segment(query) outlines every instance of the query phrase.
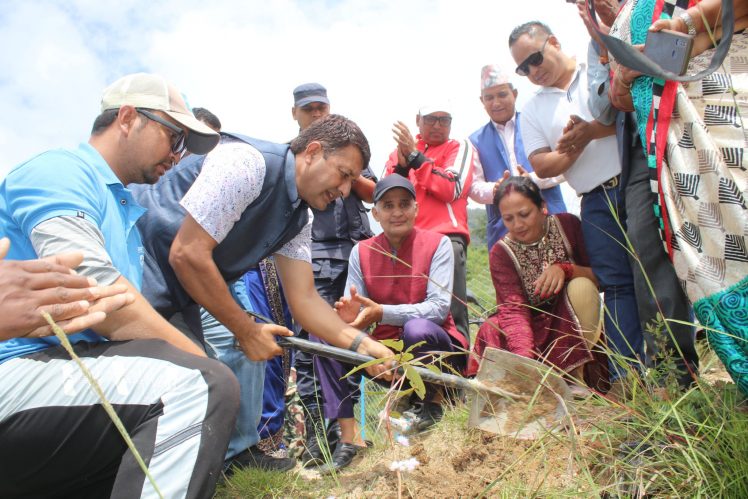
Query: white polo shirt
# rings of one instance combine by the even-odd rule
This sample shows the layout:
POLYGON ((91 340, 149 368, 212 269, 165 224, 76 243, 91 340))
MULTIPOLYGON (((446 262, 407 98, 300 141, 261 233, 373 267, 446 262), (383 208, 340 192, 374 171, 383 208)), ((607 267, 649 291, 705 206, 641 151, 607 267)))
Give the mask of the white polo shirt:
MULTIPOLYGON (((522 121, 521 130, 525 151, 529 154, 536 150, 547 147, 553 151, 571 115, 576 115, 587 121, 594 119, 588 108, 588 89, 586 65, 582 63, 578 65, 569 87, 566 91, 553 87, 542 87, 524 107, 520 117, 522 121)), ((621 169, 616 136, 612 135, 601 139, 592 140, 575 162, 563 175, 570 186, 580 195, 590 191, 602 183, 619 174, 621 169)))

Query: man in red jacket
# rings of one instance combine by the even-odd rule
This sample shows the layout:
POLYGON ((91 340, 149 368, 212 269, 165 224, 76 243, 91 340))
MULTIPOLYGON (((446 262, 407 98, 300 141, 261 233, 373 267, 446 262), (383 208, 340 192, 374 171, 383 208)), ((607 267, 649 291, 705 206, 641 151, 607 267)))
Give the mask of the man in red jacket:
POLYGON ((466 302, 466 256, 469 234, 467 215, 467 198, 471 187, 474 164, 479 164, 479 156, 469 141, 450 139, 452 117, 447 104, 423 106, 415 119, 420 133, 414 138, 407 126, 398 120, 393 126, 393 132, 397 147, 387 160, 385 176, 396 173, 410 180, 415 187, 417 201, 419 208, 415 223, 415 227, 434 231, 448 236, 451 241, 454 255, 454 285, 450 309, 457 328, 465 338, 470 338, 466 302))

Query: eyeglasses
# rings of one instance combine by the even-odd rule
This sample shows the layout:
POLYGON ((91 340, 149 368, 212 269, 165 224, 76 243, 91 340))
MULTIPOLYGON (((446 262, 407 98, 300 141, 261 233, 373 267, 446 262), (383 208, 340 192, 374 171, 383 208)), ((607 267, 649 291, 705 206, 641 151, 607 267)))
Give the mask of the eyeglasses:
POLYGON ((427 115, 421 117, 425 125, 435 125, 438 121, 440 125, 445 127, 451 125, 452 117, 448 116, 439 116, 427 115))
POLYGON ((177 126, 155 114, 140 108, 136 108, 137 112, 143 115, 147 118, 162 125, 173 132, 171 142, 171 150, 174 155, 181 155, 184 151, 186 146, 185 139, 185 134, 183 130, 177 126))
POLYGON ((529 76, 530 66, 537 67, 543 63, 544 59, 543 53, 546 45, 550 37, 547 37, 542 46, 540 51, 533 53, 526 58, 520 65, 518 65, 515 71, 518 75, 523 76, 529 76))

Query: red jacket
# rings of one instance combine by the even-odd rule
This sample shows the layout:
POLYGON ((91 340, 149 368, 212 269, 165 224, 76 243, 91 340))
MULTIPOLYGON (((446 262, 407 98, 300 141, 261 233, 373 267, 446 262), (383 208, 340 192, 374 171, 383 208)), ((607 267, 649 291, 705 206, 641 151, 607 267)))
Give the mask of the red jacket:
MULTIPOLYGON (((409 170, 409 180, 414 184, 416 191, 416 200, 419 206, 419 211, 415 223, 416 227, 437 232, 446 235, 461 235, 469 242, 469 231, 467 217, 467 199, 471 185, 474 165, 479 162, 479 157, 469 140, 458 141, 451 139, 440 145, 428 147, 418 134, 416 148, 429 159, 418 168, 409 170)), ((385 175, 393 174, 398 164, 397 149, 390 156, 387 162, 385 175)))

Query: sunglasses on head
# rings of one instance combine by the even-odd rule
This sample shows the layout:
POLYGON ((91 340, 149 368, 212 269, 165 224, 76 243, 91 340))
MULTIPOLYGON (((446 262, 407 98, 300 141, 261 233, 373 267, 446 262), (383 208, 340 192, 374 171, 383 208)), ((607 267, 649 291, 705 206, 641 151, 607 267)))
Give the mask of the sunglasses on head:
POLYGON ((171 139, 171 150, 173 154, 179 155, 183 153, 186 147, 185 138, 185 134, 183 130, 177 126, 155 114, 140 108, 136 108, 136 111, 149 119, 162 125, 172 132, 171 139))
POLYGON ((546 45, 550 37, 549 35, 544 42, 540 50, 529 55, 522 63, 518 65, 515 71, 518 75, 523 76, 529 76, 530 66, 537 67, 541 65, 544 61, 544 57, 543 53, 546 45))

